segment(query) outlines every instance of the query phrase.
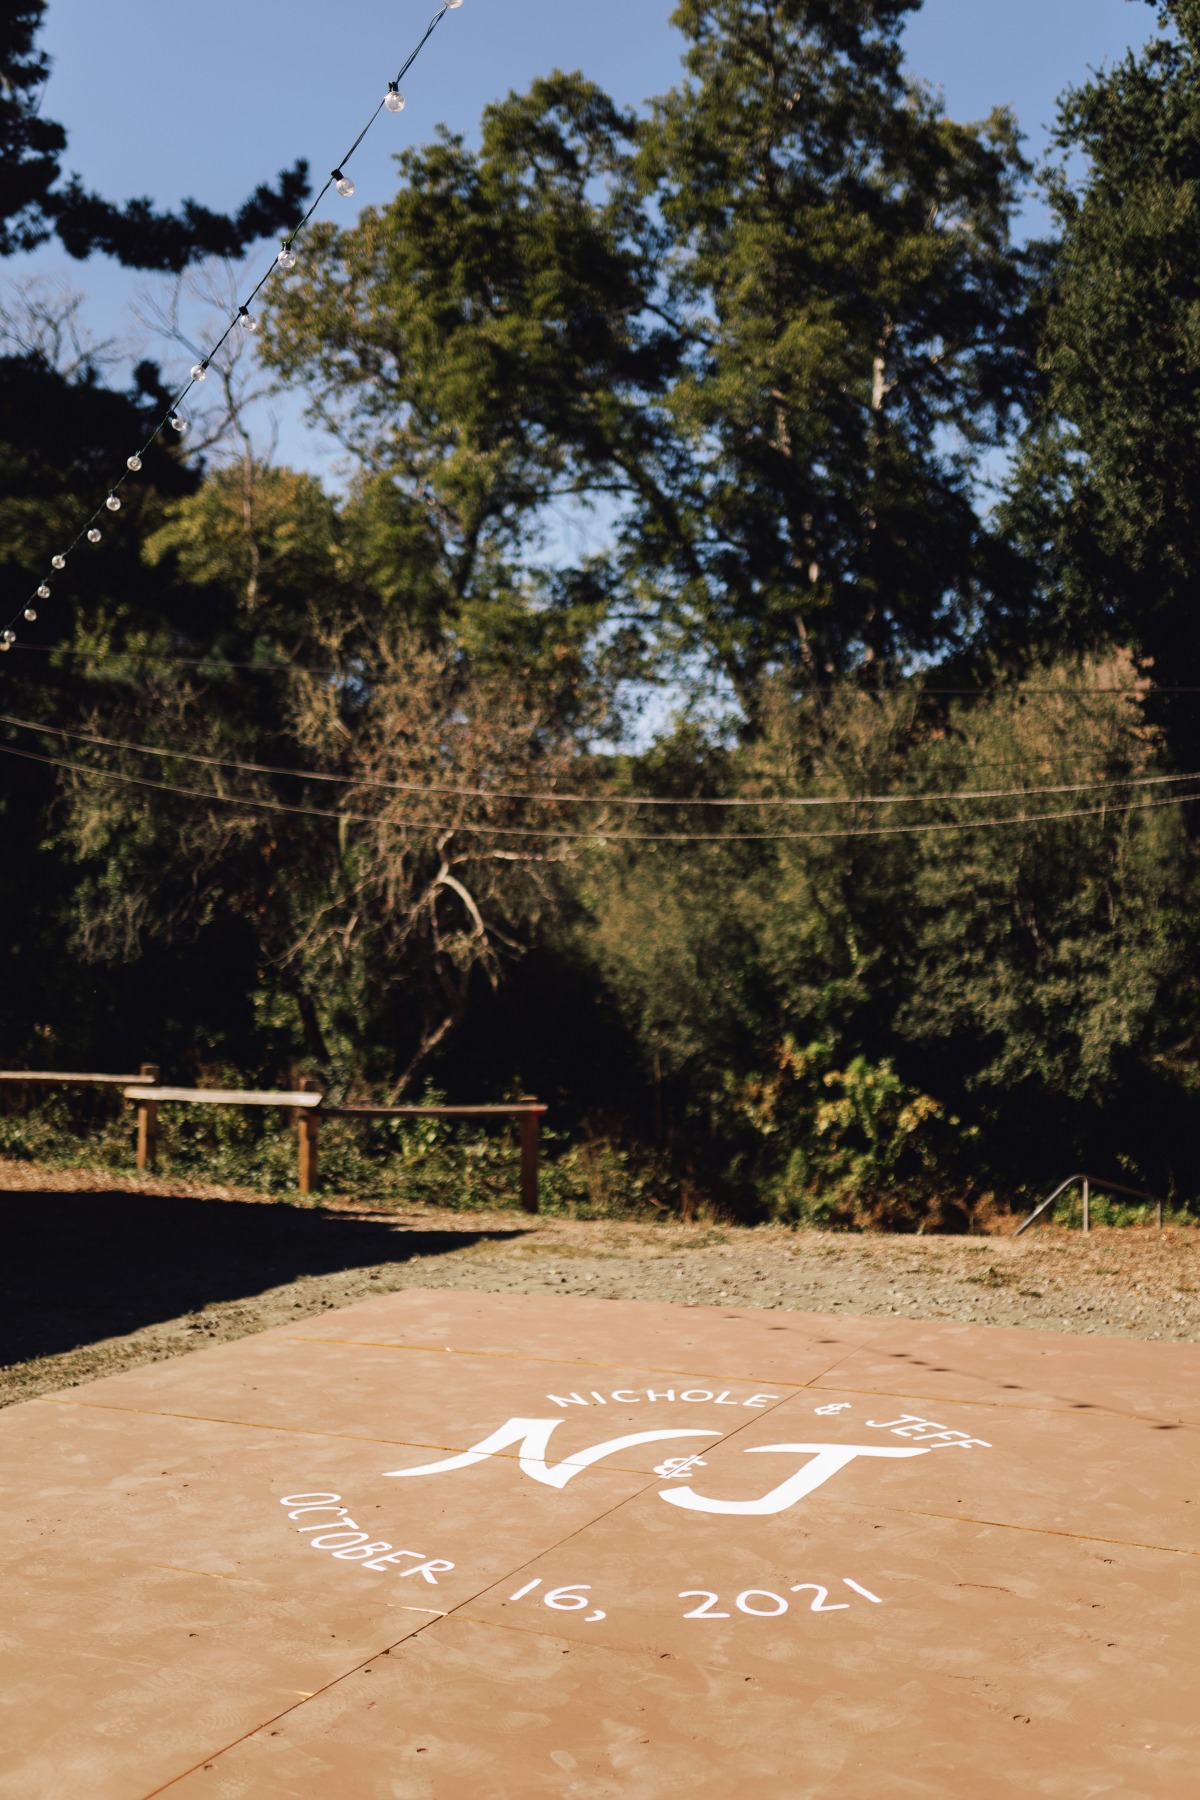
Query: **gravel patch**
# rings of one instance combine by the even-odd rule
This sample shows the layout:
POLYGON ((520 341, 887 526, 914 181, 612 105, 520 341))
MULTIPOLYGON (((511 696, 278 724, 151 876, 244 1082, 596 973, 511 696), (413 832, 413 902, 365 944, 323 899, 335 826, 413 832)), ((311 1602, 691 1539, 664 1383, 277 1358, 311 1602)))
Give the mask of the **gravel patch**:
POLYGON ((1200 1229, 1097 1229, 1089 1238, 1054 1227, 1036 1228, 1024 1237, 853 1236, 780 1228, 527 1218, 512 1213, 380 1212, 339 1204, 304 1208, 225 1188, 119 1179, 106 1172, 53 1172, 0 1162, 6 1264, 0 1279, 0 1406, 411 1287, 561 1295, 925 1319, 1143 1339, 1200 1342, 1200 1229))

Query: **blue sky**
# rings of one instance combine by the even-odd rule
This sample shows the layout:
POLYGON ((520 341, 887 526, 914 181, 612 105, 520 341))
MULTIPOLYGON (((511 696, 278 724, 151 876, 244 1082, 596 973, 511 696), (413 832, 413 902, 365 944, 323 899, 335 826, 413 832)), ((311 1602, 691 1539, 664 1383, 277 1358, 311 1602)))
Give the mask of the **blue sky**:
MULTIPOLYGON (((67 166, 114 200, 146 193, 165 206, 190 195, 216 208, 233 207, 263 178, 303 154, 322 175, 349 142, 431 15, 429 0, 208 0, 204 6, 144 0, 50 0, 43 43, 55 61, 43 108, 70 131, 67 166)), ((383 115, 355 161, 356 200, 326 202, 347 218, 350 206, 387 200, 395 179, 389 151, 429 136, 440 121, 471 136, 486 103, 556 67, 579 68, 631 105, 670 86, 678 70, 680 41, 669 25, 669 0, 468 0, 447 16, 405 83, 409 107, 398 119, 383 115)), ((952 115, 975 119, 999 103, 1013 106, 1035 152, 1041 151, 1060 90, 1152 32, 1155 12, 1138 0, 928 0, 907 33, 912 72, 940 86, 952 115)), ((154 282, 95 260, 82 265, 49 248, 6 264, 7 277, 34 270, 65 275, 86 297, 86 316, 94 331, 151 347, 132 317, 133 302, 154 282)), ((303 435, 295 405, 284 405, 281 451, 292 460, 322 463, 321 447, 303 435)))

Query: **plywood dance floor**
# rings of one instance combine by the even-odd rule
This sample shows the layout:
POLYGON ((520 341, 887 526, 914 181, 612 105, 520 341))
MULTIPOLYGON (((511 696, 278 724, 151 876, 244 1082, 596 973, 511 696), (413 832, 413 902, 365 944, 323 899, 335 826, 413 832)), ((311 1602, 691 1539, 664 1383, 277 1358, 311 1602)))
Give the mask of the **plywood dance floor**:
POLYGON ((702 1796, 812 1797, 1195 1796, 1200 1792, 1200 1347, 1070 1338, 942 1324, 470 1294, 406 1292, 15 1408, 0 1416, 4 1617, 0 1621, 0 1794, 24 1800, 424 1800, 702 1796))

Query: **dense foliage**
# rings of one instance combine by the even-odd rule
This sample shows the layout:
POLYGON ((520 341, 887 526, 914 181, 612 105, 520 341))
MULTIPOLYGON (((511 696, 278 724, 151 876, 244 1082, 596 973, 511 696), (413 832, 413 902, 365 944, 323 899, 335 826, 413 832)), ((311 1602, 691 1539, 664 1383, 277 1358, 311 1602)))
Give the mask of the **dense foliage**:
MULTIPOLYGON (((953 1228, 1079 1167, 1193 1200, 1199 911, 1190 771, 1200 750, 1200 666, 1190 602, 1200 356, 1200 4, 1166 0, 1155 42, 1065 96, 1046 186, 1057 231, 1045 244, 1016 243, 1014 220, 1033 179, 1010 115, 957 124, 903 61, 903 27, 920 0, 682 0, 685 67, 673 91, 628 115, 581 75, 555 74, 487 109, 477 147, 449 134, 401 156, 396 198, 342 230, 322 224, 264 317, 262 360, 345 445, 350 474, 337 494, 253 450, 229 379, 229 433, 199 459, 175 443, 148 457, 136 498, 2 668, 5 950, 0 1022, 8 1062, 117 1066, 155 1057, 180 1078, 221 1072, 272 1082, 312 1073, 343 1096, 544 1094, 574 1147, 559 1157, 559 1204, 695 1206, 699 1196, 749 1217, 953 1228)), ((0 575, 16 596, 163 397, 150 364, 119 394, 83 359, 57 359, 47 321, 0 358, 0 575)), ((7 215, 8 248, 55 223, 58 138, 29 109, 37 6, 8 26, 8 131, 37 178, 7 215)), ((137 262, 184 262, 148 214, 137 262)), ((492 1164, 436 1163, 465 1194, 492 1164)), ((242 1166, 282 1180, 283 1159, 258 1144, 242 1166)), ((98 228, 79 247, 123 248, 98 228)))

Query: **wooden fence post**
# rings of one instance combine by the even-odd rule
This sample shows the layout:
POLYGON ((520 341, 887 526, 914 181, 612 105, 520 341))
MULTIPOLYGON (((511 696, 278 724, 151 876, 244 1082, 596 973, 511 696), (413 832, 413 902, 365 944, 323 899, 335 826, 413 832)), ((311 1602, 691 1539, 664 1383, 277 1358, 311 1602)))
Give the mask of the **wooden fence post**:
MULTIPOLYGON (((315 1192, 318 1178, 318 1142, 319 1124, 316 1109, 305 1108, 298 1111, 299 1165, 299 1191, 303 1196, 315 1192)), ((312 1091, 312 1085, 309 1077, 301 1077, 298 1086, 298 1092, 312 1091)))
POLYGON ((139 1100, 137 1108, 137 1169, 140 1174, 154 1171, 157 1166, 158 1126, 158 1103, 153 1101, 139 1100))
MULTIPOLYGON (((149 1102, 138 1105, 137 1113, 137 1167, 139 1174, 155 1170, 157 1165, 158 1112, 157 1103, 149 1102)), ((139 1073, 150 1083, 155 1084, 159 1081, 160 1069, 158 1064, 144 1062, 140 1066, 139 1073)))
MULTIPOLYGON (((522 1209, 535 1215, 539 1210, 538 1154, 539 1150, 539 1113, 529 1112, 519 1115, 521 1144, 521 1165, 520 1176, 522 1209)), ((536 1104, 536 1096, 520 1096, 520 1104, 536 1104)))

